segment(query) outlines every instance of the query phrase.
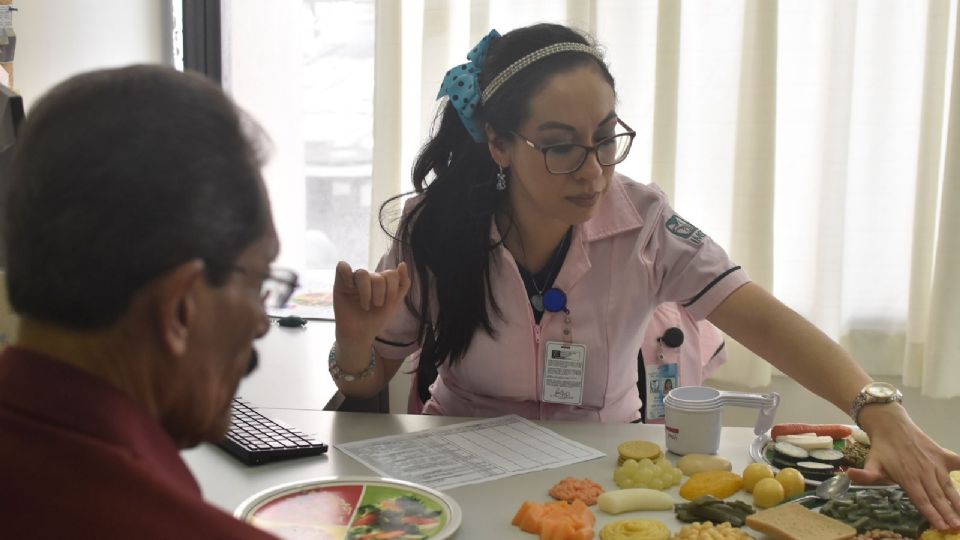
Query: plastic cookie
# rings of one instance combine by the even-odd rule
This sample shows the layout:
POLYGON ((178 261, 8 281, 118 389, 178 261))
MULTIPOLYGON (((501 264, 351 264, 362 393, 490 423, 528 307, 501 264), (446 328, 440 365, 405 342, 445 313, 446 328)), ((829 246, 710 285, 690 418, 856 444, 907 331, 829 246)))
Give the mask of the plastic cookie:
POLYGON ((654 462, 662 456, 662 450, 656 443, 640 440, 622 442, 618 447, 619 459, 618 465, 627 459, 633 459, 637 461, 644 459, 649 459, 654 462))

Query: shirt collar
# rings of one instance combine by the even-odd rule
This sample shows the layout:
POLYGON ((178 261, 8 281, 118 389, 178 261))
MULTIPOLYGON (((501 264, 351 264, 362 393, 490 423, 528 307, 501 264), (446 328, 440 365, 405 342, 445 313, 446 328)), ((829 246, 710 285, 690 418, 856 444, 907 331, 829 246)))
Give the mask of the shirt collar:
MULTIPOLYGON (((615 174, 596 214, 581 226, 575 227, 573 237, 565 260, 554 283, 555 287, 569 291, 592 267, 586 243, 607 238, 642 227, 643 220, 637 208, 627 194, 624 185, 624 177, 615 174)), ((491 238, 494 243, 499 243, 499 252, 501 256, 508 256, 509 252, 503 244, 494 218, 491 218, 491 238)))
POLYGON ((584 243, 607 238, 628 231, 642 227, 643 220, 636 207, 627 194, 624 185, 622 176, 616 173, 611 181, 610 187, 600 203, 600 207, 595 215, 582 225, 584 243))

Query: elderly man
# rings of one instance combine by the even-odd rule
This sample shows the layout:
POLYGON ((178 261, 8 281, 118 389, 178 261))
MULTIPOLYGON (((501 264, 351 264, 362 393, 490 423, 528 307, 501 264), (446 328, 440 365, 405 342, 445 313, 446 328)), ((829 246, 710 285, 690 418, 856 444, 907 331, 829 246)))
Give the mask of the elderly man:
POLYGON ((230 404, 242 376, 256 364, 253 341, 269 330, 264 305, 271 278, 270 265, 279 248, 261 175, 256 129, 212 82, 161 67, 139 66, 78 75, 53 89, 29 112, 13 159, 4 231, 7 248, 9 301, 21 319, 19 338, 0 355, 0 528, 8 538, 267 538, 265 534, 204 503, 197 484, 179 456, 179 449, 222 438, 230 422, 230 404))

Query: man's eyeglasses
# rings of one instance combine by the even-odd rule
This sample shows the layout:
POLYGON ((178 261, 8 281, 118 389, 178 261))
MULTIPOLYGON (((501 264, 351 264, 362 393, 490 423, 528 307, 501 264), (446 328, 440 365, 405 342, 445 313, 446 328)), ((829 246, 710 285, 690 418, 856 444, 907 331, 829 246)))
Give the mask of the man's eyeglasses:
POLYGON ((622 162, 628 155, 636 134, 627 124, 618 118, 617 123, 628 131, 600 140, 595 146, 590 146, 573 143, 566 143, 543 146, 537 144, 515 131, 511 132, 521 139, 529 146, 543 153, 546 169, 552 174, 560 175, 573 173, 581 168, 591 152, 596 154, 598 162, 603 166, 611 166, 622 162))
POLYGON ((262 282, 260 291, 263 305, 268 308, 281 308, 285 306, 299 285, 299 279, 297 273, 292 270, 284 268, 271 267, 268 273, 257 272, 238 265, 230 265, 230 270, 261 278, 262 282))

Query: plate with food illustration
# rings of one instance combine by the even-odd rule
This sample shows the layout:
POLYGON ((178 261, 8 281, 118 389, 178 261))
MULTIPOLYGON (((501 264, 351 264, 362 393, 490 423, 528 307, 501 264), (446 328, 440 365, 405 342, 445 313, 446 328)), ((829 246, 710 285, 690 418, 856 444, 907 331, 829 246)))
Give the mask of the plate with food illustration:
MULTIPOLYGON (((769 431, 755 438, 750 445, 750 455, 754 461, 768 464, 777 472, 783 468, 791 467, 800 471, 809 485, 818 485, 824 480, 849 468, 862 468, 870 449, 869 439, 865 432, 856 427, 843 424, 807 424, 792 423, 776 425, 769 431)), ((854 485, 855 488, 882 489, 891 487, 891 485, 854 485)))
POLYGON ((441 540, 449 537, 461 526, 462 512, 456 501, 441 492, 414 483, 385 478, 367 477, 333 477, 307 480, 275 486, 249 497, 233 512, 237 518, 284 539, 349 540, 370 540, 384 538, 400 540, 441 540))

